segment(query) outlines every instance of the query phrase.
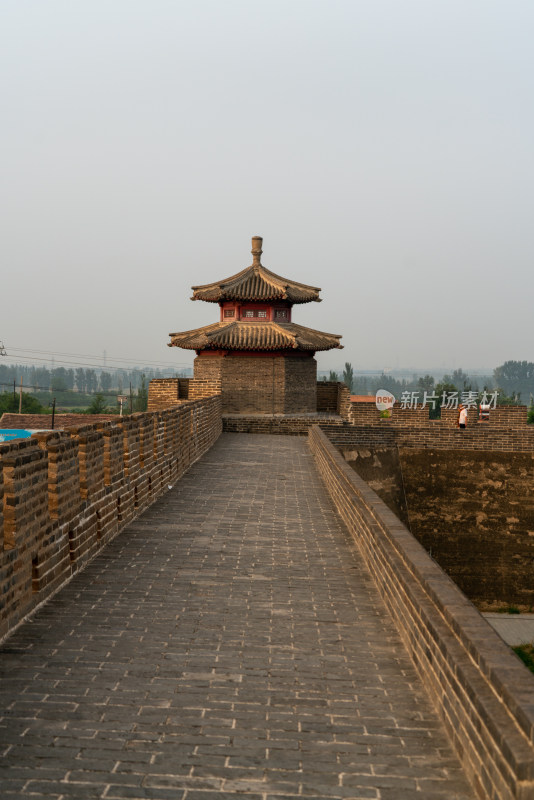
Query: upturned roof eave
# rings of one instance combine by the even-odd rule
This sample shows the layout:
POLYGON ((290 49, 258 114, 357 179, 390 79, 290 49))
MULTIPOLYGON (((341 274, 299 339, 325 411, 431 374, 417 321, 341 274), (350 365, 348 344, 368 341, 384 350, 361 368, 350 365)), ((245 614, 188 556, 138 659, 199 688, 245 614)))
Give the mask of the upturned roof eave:
POLYGON ((291 323, 279 323, 268 321, 260 323, 236 321, 220 322, 194 330, 171 334, 171 341, 168 345, 194 350, 221 349, 241 351, 298 350, 319 352, 334 349, 344 349, 340 342, 341 336, 320 331, 291 323), (236 335, 228 340, 227 335, 233 329, 236 335), (254 334, 258 335, 254 341, 254 334))
POLYGON ((291 303, 293 305, 297 305, 312 302, 322 302, 322 298, 295 298, 293 299, 286 296, 258 297, 252 297, 243 298, 236 296, 230 296, 226 295, 212 298, 206 297, 199 297, 191 296, 190 299, 194 301, 201 301, 214 303, 218 303, 226 301, 247 302, 262 302, 267 303, 271 302, 284 301, 291 303))
POLYGON ((264 273, 267 278, 271 278, 274 282, 278 282, 283 285, 293 285, 300 288, 317 292, 321 292, 321 288, 285 278, 273 272, 262 265, 250 265, 232 276, 218 281, 214 281, 204 285, 191 286, 193 291, 204 290, 221 286, 226 286, 236 282, 250 272, 264 273))
POLYGON ((244 300, 254 302, 284 300, 297 304, 315 301, 320 302, 318 295, 321 289, 282 277, 272 272, 260 264, 253 265, 225 279, 207 284, 191 287, 194 293, 191 299, 209 302, 220 302, 226 300, 244 300), (263 295, 246 295, 241 287, 253 279, 260 280, 267 289, 263 295))

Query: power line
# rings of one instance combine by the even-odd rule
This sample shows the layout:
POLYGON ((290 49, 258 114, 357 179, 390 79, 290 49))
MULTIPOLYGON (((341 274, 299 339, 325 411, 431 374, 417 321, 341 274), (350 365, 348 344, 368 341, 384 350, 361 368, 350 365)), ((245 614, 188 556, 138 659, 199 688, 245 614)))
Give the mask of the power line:
MULTIPOLYGON (((103 365, 94 363, 74 361, 70 361, 53 358, 44 358, 36 356, 21 356, 23 355, 11 356, 7 355, 8 358, 15 359, 15 358, 33 363, 37 361, 54 364, 56 363, 65 364, 71 367, 92 367, 103 370, 105 369, 103 365)), ((110 367, 106 371, 138 372, 142 373, 144 367, 125 367, 113 366, 112 371, 110 367)), ((180 362, 173 366, 161 367, 157 367, 158 370, 163 371, 177 370, 178 367, 183 366, 189 367, 191 365, 180 362)), ((10 366, 16 366, 15 363, 10 366)), ((151 365, 143 365, 148 367, 151 365)))
MULTIPOLYGON (((25 353, 38 353, 42 355, 63 356, 73 356, 77 358, 90 359, 100 359, 99 355, 91 354, 85 354, 43 350, 38 349, 22 348, 8 346, 10 351, 25 353)), ((152 361, 143 362, 143 366, 156 366, 173 368, 177 365, 179 366, 187 364, 184 362, 174 362, 152 361)), ((112 361, 122 363, 131 363, 139 366, 139 360, 127 358, 115 358, 106 355, 106 362, 112 361)), ((80 362, 71 362, 75 364, 80 362)), ((21 358, 24 356, 18 356, 21 358)))
MULTIPOLYGON (((77 392, 71 389, 59 390, 54 390, 49 386, 45 387, 34 385, 26 385, 22 384, 22 389, 31 389, 37 391, 45 391, 51 393, 69 392, 75 395, 94 396, 98 394, 104 396, 117 398, 119 392, 108 392, 96 390, 97 391, 79 391, 77 392)), ((11 392, 13 389, 13 382, 0 382, 0 386, 9 386, 11 392)), ((18 384, 15 389, 18 391, 20 387, 18 384)))

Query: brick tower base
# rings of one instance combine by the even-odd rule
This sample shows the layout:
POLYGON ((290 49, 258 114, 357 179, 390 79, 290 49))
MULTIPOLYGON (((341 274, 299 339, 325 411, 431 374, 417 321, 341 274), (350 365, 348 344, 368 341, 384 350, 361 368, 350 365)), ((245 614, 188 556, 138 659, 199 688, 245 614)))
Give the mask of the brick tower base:
POLYGON ((311 353, 301 352, 289 355, 283 354, 264 354, 257 353, 229 354, 213 353, 204 350, 194 361, 194 373, 195 379, 212 382, 220 381, 223 414, 280 414, 315 413, 317 406, 317 364, 311 353))

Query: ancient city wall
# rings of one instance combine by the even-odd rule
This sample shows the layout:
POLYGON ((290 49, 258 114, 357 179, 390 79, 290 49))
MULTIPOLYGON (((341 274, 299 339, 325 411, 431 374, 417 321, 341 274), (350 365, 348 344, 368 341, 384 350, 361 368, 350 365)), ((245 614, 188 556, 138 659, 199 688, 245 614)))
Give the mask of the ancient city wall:
MULTIPOLYGON (((429 420, 430 405, 416 408, 403 408, 395 404, 390 418, 382 419, 375 403, 350 402, 347 417, 348 421, 356 425, 379 425, 394 427, 417 427, 428 424, 443 427, 456 427, 458 416, 458 410, 453 408, 449 409, 441 408, 441 419, 429 420)), ((513 429, 520 429, 526 426, 528 410, 526 406, 500 406, 489 411, 489 417, 487 421, 479 421, 478 408, 469 408, 467 423, 468 428, 475 426, 505 427, 513 429)))
POLYGON ((335 445, 365 444, 369 445, 443 449, 479 450, 513 452, 534 452, 534 425, 526 425, 526 408, 525 413, 525 424, 518 424, 516 427, 501 425, 496 422, 477 422, 462 430, 438 420, 434 421, 420 420, 414 424, 408 418, 406 424, 393 424, 388 420, 377 420, 368 424, 355 424, 331 425, 327 422, 320 424, 335 445))
POLYGON ((410 529, 417 539, 470 599, 478 604, 534 606, 534 452, 420 450, 412 448, 400 448, 399 453, 410 529))
POLYGON ((338 401, 339 383, 332 381, 317 381, 317 411, 324 412, 337 413, 338 405, 338 401))
POLYGON ((468 597, 480 607, 515 605, 529 608, 534 605, 534 578, 532 567, 534 560, 534 452, 517 452, 358 445, 340 445, 343 457, 406 525, 425 548, 468 597))
POLYGON ((482 796, 526 800, 534 797, 534 708, 531 701, 534 690, 534 678, 399 520, 364 481, 354 472, 318 426, 312 426, 309 433, 309 442, 319 470, 338 511, 358 545, 409 652, 441 715, 466 769, 482 796))
MULTIPOLYGON (((223 402, 223 415, 247 415, 256 419, 242 424, 231 420, 227 430, 243 432, 282 432, 277 425, 273 431, 259 416, 311 414, 316 412, 340 415, 349 419, 350 401, 348 390, 344 383, 316 381, 316 361, 310 358, 285 358, 253 357, 225 358, 216 355, 199 357, 195 361, 195 379, 154 379, 149 384, 148 411, 155 411, 167 408, 188 399, 197 399, 221 393, 221 388, 224 383, 223 402)), ((304 427, 300 424, 284 426, 284 432, 306 434, 309 423, 304 427)))
POLYGON ((212 397, 159 412, 137 414, 112 421, 74 427, 59 431, 35 434, 30 438, 0 445, 0 529, 3 544, 0 561, 0 584, 2 596, 0 615, 0 636, 5 635, 11 627, 54 591, 87 562, 130 521, 150 505, 178 479, 189 466, 211 447, 222 431, 220 397, 212 397))
POLYGON ((159 379, 150 381, 149 388, 148 411, 157 411, 177 405, 185 400, 189 399, 189 385, 190 379, 184 378, 171 378, 167 379, 159 379))

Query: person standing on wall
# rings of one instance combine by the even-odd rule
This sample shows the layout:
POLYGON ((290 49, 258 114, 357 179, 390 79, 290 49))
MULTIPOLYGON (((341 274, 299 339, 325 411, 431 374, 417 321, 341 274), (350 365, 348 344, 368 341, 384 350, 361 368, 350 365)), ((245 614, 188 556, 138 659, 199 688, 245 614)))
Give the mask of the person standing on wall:
POLYGON ((465 429, 466 427, 468 413, 467 409, 464 405, 460 404, 459 408, 458 423, 458 427, 461 429, 465 429))

